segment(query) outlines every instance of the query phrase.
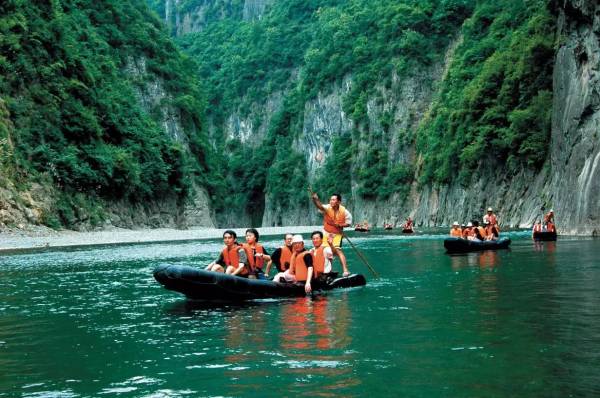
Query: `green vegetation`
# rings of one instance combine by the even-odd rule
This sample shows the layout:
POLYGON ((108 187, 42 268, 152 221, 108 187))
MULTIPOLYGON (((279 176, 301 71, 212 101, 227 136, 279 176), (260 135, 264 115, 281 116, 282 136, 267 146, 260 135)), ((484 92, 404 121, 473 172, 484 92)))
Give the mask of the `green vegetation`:
MULTIPOLYGON (((14 152, 15 179, 23 181, 45 181, 48 175, 61 194, 57 201, 58 220, 49 220, 48 224, 72 224, 76 209, 97 209, 97 199, 141 202, 175 194, 185 198, 194 180, 207 187, 214 193, 218 192, 219 182, 212 170, 214 160, 206 136, 200 128, 205 106, 197 81, 192 77, 196 68, 192 62, 181 55, 163 31, 160 21, 152 15, 141 0, 124 1, 58 0, 47 2, 34 2, 7 0, 0 5, 0 89, 2 104, 0 119, 0 139, 2 143, 2 167, 7 167, 4 159, 8 144, 7 119, 14 128, 10 149, 14 152), (170 109, 180 117, 186 136, 177 141, 166 135, 161 125, 165 108, 170 109), (142 106, 141 98, 147 85, 161 84, 165 94, 156 105, 142 106)), ((99 221, 99 211, 93 210, 93 221, 99 221)))
POLYGON ((549 13, 545 1, 513 1, 501 3, 488 2, 481 5, 462 28, 462 42, 456 50, 453 61, 429 116, 422 123, 418 134, 417 147, 424 159, 420 182, 427 183, 432 181, 446 183, 458 177, 464 183, 468 183, 473 173, 490 167, 505 166, 509 172, 515 172, 524 166, 539 170, 548 155, 552 101, 552 69, 553 65, 555 20, 549 13))
MULTIPOLYGON (((209 106, 208 111, 218 127, 232 113, 250 114, 251 104, 261 104, 267 96, 275 92, 292 93, 280 115, 274 117, 267 136, 255 151, 243 150, 239 143, 227 147, 229 179, 235 174, 240 188, 228 202, 241 211, 250 210, 245 207, 237 207, 246 202, 262 213, 261 205, 247 197, 260 193, 270 195, 274 207, 288 208, 305 199, 306 159, 290 149, 295 137, 300 137, 304 103, 350 74, 354 77, 352 90, 344 100, 344 109, 353 119, 359 132, 366 129, 366 104, 377 84, 391 84, 392 73, 408 77, 413 69, 441 61, 446 47, 465 18, 472 13, 473 3, 467 0, 392 1, 388 0, 292 0, 284 2, 274 2, 267 14, 258 21, 239 21, 239 12, 230 11, 224 19, 213 22, 200 32, 177 38, 177 43, 199 63, 199 78, 205 83, 209 106), (253 185, 240 176, 239 158, 252 167, 266 163, 255 160, 256 154, 272 154, 268 175, 249 176, 253 185), (304 196, 296 196, 300 190, 304 196)), ((330 192, 334 190, 348 195, 352 179, 359 181, 359 194, 367 198, 388 198, 394 191, 406 196, 413 172, 412 165, 390 164, 385 139, 370 140, 374 144, 366 154, 358 153, 358 135, 344 137, 345 145, 341 146, 339 138, 333 141, 333 154, 315 182, 315 189, 330 192)), ((387 119, 387 129, 392 122, 387 119)), ((184 6, 190 9, 190 1, 184 6)))
POLYGON ((343 110, 353 121, 352 131, 342 131, 323 147, 331 148, 327 160, 314 179, 314 188, 320 192, 350 194, 352 185, 360 196, 374 201, 407 196, 416 177, 422 184, 460 182, 467 183, 480 171, 506 168, 511 174, 525 166, 537 171, 545 161, 549 137, 555 21, 547 9, 547 0, 510 0, 500 3, 489 0, 297 0, 273 1, 266 14, 254 21, 242 21, 244 1, 185 0, 177 3, 177 13, 193 12, 202 5, 204 30, 171 40, 152 8, 164 17, 164 0, 54 0, 47 2, 5 1, 0 6, 0 171, 21 183, 49 181, 61 193, 56 202, 56 215, 48 214, 47 225, 69 225, 86 216, 93 223, 102 221, 102 202, 119 200, 141 202, 175 195, 184 202, 195 184, 208 188, 216 212, 232 211, 250 214, 259 225, 268 195, 274 208, 283 209, 307 205, 308 166, 302 140, 305 104, 322 92, 327 93, 349 76, 352 85, 343 99, 343 110), (457 44, 446 74, 432 79, 437 94, 425 118, 410 120, 405 131, 395 131, 394 109, 375 115, 368 111, 368 103, 385 101, 379 87, 394 91, 393 78, 405 79, 443 64, 449 45, 457 44), (284 99, 271 117, 263 137, 243 142, 227 137, 223 126, 231 114, 253 117, 256 128, 261 125, 259 109, 273 93, 284 99), (165 111, 179 119, 184 129, 172 138, 164 132, 165 111), (395 154, 413 152, 418 165, 398 161, 395 154), (204 124, 208 119, 216 126, 210 142, 204 124), (176 44, 191 58, 181 55, 176 44))

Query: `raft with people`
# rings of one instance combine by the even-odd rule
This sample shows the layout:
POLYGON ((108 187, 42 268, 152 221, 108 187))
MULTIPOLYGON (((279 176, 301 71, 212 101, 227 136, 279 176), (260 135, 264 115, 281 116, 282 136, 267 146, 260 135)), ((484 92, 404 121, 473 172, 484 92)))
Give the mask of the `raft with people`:
POLYGON ((534 231, 533 234, 533 240, 536 241, 556 241, 557 239, 557 232, 555 231, 534 231))
MULTIPOLYGON (((164 264, 156 267, 153 273, 155 279, 167 289, 184 294, 188 299, 215 302, 230 302, 272 298, 301 297, 306 295, 304 283, 284 283, 276 282, 266 279, 250 279, 229 274, 213 272, 183 265, 164 264)), ((352 274, 346 277, 338 277, 336 273, 332 273, 322 281, 313 281, 313 292, 323 292, 335 289, 355 287, 366 285, 366 278, 360 274, 352 274)))
POLYGON ((444 246, 448 253, 463 253, 487 250, 507 249, 511 243, 510 238, 504 237, 497 240, 486 240, 484 241, 472 240, 456 237, 449 237, 444 240, 444 246))

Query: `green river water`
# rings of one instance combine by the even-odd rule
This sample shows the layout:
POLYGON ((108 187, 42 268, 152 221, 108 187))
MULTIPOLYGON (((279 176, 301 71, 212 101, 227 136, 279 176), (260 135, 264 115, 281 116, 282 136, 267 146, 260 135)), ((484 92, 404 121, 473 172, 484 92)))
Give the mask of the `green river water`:
MULTIPOLYGON (((382 277, 375 280, 349 247, 345 247, 351 270, 366 275, 369 283, 364 287, 335 291, 318 297, 253 302, 242 305, 201 305, 163 288, 153 280, 152 269, 160 263, 205 264, 216 256, 222 244, 218 240, 86 248, 0 255, 0 397, 285 397, 289 396, 350 397, 537 397, 600 396, 600 240, 560 237, 558 242, 534 244, 526 231, 508 233, 513 240, 510 250, 450 256, 443 250, 443 235, 434 233, 407 236, 378 232, 350 237, 382 277)), ((270 251, 280 244, 281 237, 266 237, 261 240, 270 251)))

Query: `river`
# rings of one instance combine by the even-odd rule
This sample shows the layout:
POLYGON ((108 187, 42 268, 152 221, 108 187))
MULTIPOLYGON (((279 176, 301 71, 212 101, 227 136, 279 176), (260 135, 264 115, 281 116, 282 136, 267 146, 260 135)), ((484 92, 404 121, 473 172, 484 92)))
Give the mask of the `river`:
MULTIPOLYGON (((368 285, 310 298, 259 301, 240 305, 204 305, 186 301, 183 297, 158 285, 151 276, 154 266, 166 262, 192 265, 207 264, 222 247, 218 240, 89 247, 0 255, 0 397, 223 397, 341 396, 466 397, 541 397, 600 396, 600 240, 559 237, 559 241, 533 244, 527 232, 509 232, 513 242, 509 250, 450 256, 443 251, 443 235, 434 231, 408 236, 380 231, 350 237, 382 277, 375 280, 348 246, 346 250, 351 270, 367 276, 368 285)), ((281 237, 264 237, 262 242, 270 251, 280 244, 281 237)))

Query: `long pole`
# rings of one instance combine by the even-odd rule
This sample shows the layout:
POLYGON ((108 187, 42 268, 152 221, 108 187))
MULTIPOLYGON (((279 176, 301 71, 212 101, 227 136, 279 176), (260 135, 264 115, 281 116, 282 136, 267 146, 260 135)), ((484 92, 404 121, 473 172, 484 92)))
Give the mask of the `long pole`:
POLYGON ((364 256, 352 242, 347 236, 347 235, 342 232, 342 235, 348 242, 365 265, 366 265, 376 278, 379 278, 379 275, 369 263, 364 256))

